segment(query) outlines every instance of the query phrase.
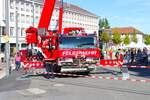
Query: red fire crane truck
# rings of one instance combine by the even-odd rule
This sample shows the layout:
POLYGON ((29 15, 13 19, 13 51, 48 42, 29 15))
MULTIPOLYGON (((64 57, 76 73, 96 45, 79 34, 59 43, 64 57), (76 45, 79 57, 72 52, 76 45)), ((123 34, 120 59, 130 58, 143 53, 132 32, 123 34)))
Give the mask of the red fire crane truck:
POLYGON ((98 47, 98 43, 96 34, 86 34, 83 28, 79 27, 74 27, 64 28, 64 32, 62 34, 62 25, 63 7, 61 2, 60 4, 59 13, 58 30, 54 31, 48 29, 50 23, 56 0, 45 0, 39 23, 37 28, 31 27, 26 30, 26 42, 28 46, 27 50, 25 50, 23 54, 25 54, 23 60, 25 69, 32 69, 30 68, 38 69, 42 68, 49 72, 52 71, 51 68, 55 72, 90 72, 100 61, 100 51, 98 47))

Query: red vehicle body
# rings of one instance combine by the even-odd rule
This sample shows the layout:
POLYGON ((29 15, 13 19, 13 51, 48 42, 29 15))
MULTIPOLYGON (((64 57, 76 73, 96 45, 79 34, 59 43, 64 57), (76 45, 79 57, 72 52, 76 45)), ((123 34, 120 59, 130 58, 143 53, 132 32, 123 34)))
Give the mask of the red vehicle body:
POLYGON ((29 48, 25 51, 20 51, 26 53, 23 60, 25 69, 35 68, 39 69, 40 68, 44 68, 48 71, 51 71, 52 67, 54 72, 88 72, 91 70, 91 66, 96 66, 100 61, 100 51, 98 47, 97 35, 93 34, 87 34, 85 33, 83 28, 79 27, 76 27, 64 28, 64 32, 62 34, 62 24, 63 8, 61 3, 59 11, 60 11, 59 16, 59 22, 58 31, 53 32, 55 31, 48 30, 48 26, 49 26, 52 15, 52 14, 56 0, 45 0, 44 6, 42 12, 38 26, 38 28, 31 27, 26 30, 26 40, 28 47, 29 48))

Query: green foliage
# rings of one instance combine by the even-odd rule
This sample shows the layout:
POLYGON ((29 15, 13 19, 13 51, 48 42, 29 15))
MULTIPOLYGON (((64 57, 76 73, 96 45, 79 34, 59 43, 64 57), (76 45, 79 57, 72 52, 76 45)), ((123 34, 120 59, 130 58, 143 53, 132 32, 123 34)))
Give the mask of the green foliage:
POLYGON ((126 45, 130 44, 130 40, 128 32, 125 36, 125 37, 123 41, 124 44, 126 45))
POLYGON ((102 29, 109 29, 110 28, 109 23, 107 19, 108 18, 103 18, 99 20, 99 30, 102 29))
POLYGON ((104 27, 105 29, 109 29, 110 28, 109 23, 107 19, 107 18, 102 19, 104 20, 104 27))
POLYGON ((107 32, 103 32, 101 35, 101 40, 106 43, 108 43, 110 39, 110 37, 108 33, 107 32))
POLYGON ((114 35, 113 36, 112 40, 114 44, 120 44, 122 42, 120 33, 116 32, 112 34, 114 35))
POLYGON ((99 36, 100 38, 104 37, 104 38, 99 40, 104 40, 102 41, 107 42, 109 40, 107 39, 106 38, 107 37, 111 38, 105 34, 106 35, 101 36, 105 29, 109 29, 110 28, 109 23, 107 19, 108 18, 103 18, 99 20, 99 36))
POLYGON ((103 28, 104 24, 103 20, 101 18, 99 21, 99 30, 103 28))
POLYGON ((133 42, 137 43, 137 38, 135 30, 133 33, 132 40, 133 42))
POLYGON ((145 37, 144 35, 144 41, 146 45, 150 45, 150 35, 146 35, 145 37))

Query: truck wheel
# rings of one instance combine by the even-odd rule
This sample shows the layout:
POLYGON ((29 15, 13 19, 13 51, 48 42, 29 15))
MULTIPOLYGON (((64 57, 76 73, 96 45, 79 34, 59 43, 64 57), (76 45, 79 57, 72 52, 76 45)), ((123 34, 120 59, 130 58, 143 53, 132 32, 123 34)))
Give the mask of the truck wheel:
POLYGON ((54 66, 54 72, 59 73, 61 72, 61 66, 58 66, 56 63, 54 66))
POLYGON ((45 67, 47 72, 52 72, 45 75, 43 76, 48 79, 51 78, 53 79, 55 76, 53 72, 55 71, 54 68, 55 68, 53 64, 47 63, 45 63, 45 67))
POLYGON ((82 72, 82 75, 89 75, 90 71, 85 71, 87 72, 82 72))
POLYGON ((49 72, 51 71, 50 65, 47 61, 45 64, 46 71, 49 72))

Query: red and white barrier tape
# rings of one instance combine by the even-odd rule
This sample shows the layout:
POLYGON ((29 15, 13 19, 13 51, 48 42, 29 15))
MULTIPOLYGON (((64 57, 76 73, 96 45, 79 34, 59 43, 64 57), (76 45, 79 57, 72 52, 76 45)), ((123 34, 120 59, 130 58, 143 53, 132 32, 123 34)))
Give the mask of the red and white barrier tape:
MULTIPOLYGON (((97 79, 111 80, 121 80, 119 81, 123 80, 121 81, 125 80, 126 81, 137 82, 150 83, 150 80, 139 79, 135 79, 127 78, 119 77, 109 76, 111 77, 103 76, 97 76, 93 75, 91 76, 81 75, 73 74, 59 73, 52 73, 55 75, 61 75, 65 76, 78 77, 90 78, 97 79)), ((41 74, 53 74, 50 72, 51 73, 45 72, 41 74)))
POLYGON ((127 65, 128 68, 150 68, 150 66, 129 66, 127 65))
MULTIPOLYGON (((108 65, 96 64, 97 68, 98 66, 103 67, 123 67, 119 64, 120 65, 108 65)), ((129 68, 150 68, 150 66, 134 66, 124 65, 127 66, 129 68)))
POLYGON ((123 66, 121 65, 106 65, 100 64, 96 64, 97 67, 119 67, 119 68, 123 66))
POLYGON ((97 79, 101 79, 114 80, 124 80, 134 82, 139 82, 150 83, 150 80, 146 80, 134 79, 129 78, 117 77, 113 77, 99 76, 95 76, 99 78, 97 79))

